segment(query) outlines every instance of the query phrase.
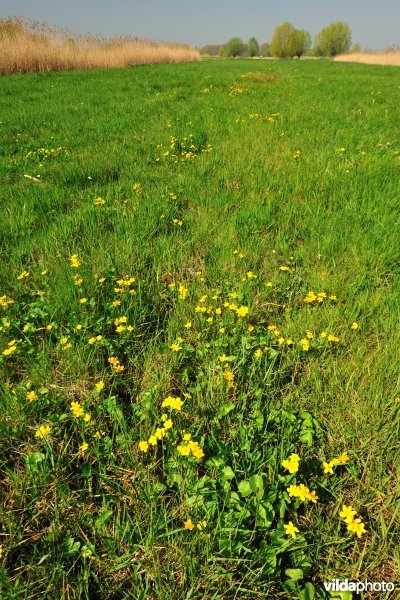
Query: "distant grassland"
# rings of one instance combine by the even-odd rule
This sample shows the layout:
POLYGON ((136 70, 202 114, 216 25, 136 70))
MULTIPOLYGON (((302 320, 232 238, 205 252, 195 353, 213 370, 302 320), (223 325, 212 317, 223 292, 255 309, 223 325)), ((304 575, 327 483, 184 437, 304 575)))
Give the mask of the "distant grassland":
POLYGON ((395 51, 391 52, 366 52, 354 53, 346 55, 340 55, 335 58, 336 61, 343 62, 351 62, 369 64, 377 65, 396 66, 400 66, 400 51, 395 51))
POLYGON ((124 67, 141 64, 194 61, 199 59, 199 52, 188 46, 176 44, 160 43, 138 38, 128 37, 113 38, 109 40, 93 36, 76 36, 64 31, 51 28, 44 24, 25 22, 13 19, 2 19, 0 23, 0 73, 7 74, 20 73, 118 67, 124 67))
POLYGON ((320 61, 267 61, 235 60, 118 69, 5 76, 1 78, 0 197, 0 598, 91 600, 276 599, 329 600, 322 583, 334 579, 397 581, 400 561, 400 401, 398 338, 400 295, 399 199, 400 138, 399 71, 393 68, 320 61))

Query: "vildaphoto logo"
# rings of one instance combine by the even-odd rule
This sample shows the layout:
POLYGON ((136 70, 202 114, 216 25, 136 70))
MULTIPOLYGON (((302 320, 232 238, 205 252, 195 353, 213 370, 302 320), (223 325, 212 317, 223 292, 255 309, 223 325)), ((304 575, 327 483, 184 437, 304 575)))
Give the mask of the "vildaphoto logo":
POLYGON ((363 581, 350 581, 347 579, 342 580, 336 579, 332 579, 332 580, 323 584, 326 591, 333 592, 349 591, 358 593, 368 591, 384 592, 386 591, 390 592, 394 591, 395 587, 394 582, 371 582, 367 580, 363 581))

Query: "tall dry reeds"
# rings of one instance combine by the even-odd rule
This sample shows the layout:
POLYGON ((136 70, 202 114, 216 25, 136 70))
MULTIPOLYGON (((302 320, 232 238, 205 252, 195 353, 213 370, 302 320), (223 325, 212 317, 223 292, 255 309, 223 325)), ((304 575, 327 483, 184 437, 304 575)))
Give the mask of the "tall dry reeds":
POLYGON ((0 73, 5 74, 98 68, 123 67, 141 64, 193 61, 199 60, 199 52, 189 46, 183 45, 156 42, 129 36, 112 38, 108 40, 102 37, 74 35, 67 31, 51 28, 46 24, 24 21, 14 18, 0 19, 0 73))
POLYGON ((400 66, 400 51, 389 51, 385 52, 367 52, 353 53, 345 55, 340 55, 334 58, 336 61, 349 62, 355 62, 360 63, 380 65, 395 66, 400 66))

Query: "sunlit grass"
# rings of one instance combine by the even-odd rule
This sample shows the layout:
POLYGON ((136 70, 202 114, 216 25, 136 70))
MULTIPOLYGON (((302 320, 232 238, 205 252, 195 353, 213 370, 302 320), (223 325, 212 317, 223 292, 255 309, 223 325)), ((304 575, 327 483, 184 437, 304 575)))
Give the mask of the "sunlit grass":
POLYGON ((396 358, 399 298, 398 181, 400 141, 397 135, 399 74, 393 69, 315 62, 228 62, 149 66, 134 69, 10 77, 2 79, 2 144, 0 334, 2 413, 0 444, 1 494, 6 499, 0 513, 1 588, 5 597, 94 598, 262 598, 322 594, 321 582, 334 578, 395 580, 398 561, 399 378, 396 358), (340 512, 351 505, 367 531, 349 531, 340 512))

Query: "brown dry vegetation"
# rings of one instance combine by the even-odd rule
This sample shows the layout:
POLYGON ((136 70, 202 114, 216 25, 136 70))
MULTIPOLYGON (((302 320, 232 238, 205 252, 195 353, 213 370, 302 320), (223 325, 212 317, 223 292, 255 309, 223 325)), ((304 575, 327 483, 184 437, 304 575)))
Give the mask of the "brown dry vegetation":
POLYGON ((400 51, 392 51, 390 52, 384 52, 380 53, 376 52, 363 52, 336 56, 334 60, 338 61, 363 63, 368 64, 400 66, 400 51))
POLYGON ((0 19, 0 73, 4 74, 97 68, 124 67, 140 64, 194 61, 199 59, 199 52, 189 46, 175 44, 161 43, 129 36, 108 39, 92 36, 77 36, 61 30, 50 28, 47 24, 26 22, 14 18, 0 19))

